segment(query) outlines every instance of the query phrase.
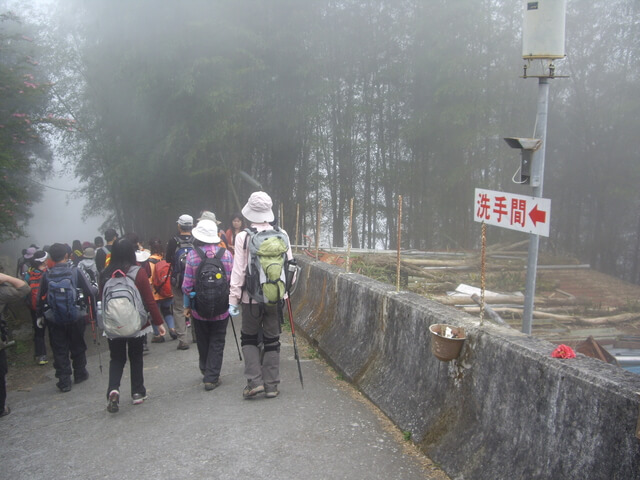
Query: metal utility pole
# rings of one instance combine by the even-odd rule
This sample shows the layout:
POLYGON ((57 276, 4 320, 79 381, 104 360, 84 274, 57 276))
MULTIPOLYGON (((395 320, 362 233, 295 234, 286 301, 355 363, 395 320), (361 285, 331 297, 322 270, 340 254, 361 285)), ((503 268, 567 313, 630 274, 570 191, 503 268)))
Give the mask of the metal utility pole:
MULTIPOLYGON (((537 107, 536 125, 534 137, 541 140, 541 144, 539 148, 535 153, 531 167, 531 184, 533 188, 532 196, 541 198, 543 194, 543 187, 546 141, 549 88, 548 77, 539 77, 539 85, 537 107)), ((528 252, 528 258, 523 316, 522 333, 531 334, 538 259, 539 241, 539 235, 535 234, 530 234, 528 252)))

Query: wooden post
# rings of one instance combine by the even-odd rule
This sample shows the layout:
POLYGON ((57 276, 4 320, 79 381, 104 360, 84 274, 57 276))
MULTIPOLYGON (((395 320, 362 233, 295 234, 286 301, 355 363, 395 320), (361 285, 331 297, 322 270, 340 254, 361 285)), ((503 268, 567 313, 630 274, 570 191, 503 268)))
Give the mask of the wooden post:
POLYGON ((400 288, 400 263, 401 237, 402 215, 402 197, 400 194, 398 197, 398 215, 397 246, 397 274, 396 291, 399 292, 400 288))
POLYGON ((284 207, 283 202, 280 202, 279 215, 279 227, 283 229, 284 229, 284 207))
POLYGON ((322 202, 320 201, 318 202, 317 213, 316 238, 316 261, 318 260, 319 256, 319 244, 320 234, 321 220, 322 206, 322 202))
POLYGON ((354 200, 352 197, 350 201, 349 226, 347 244, 346 272, 350 272, 350 255, 352 240, 352 236, 353 214, 353 204, 354 200))
POLYGON ((299 237, 299 221, 300 209, 300 205, 299 203, 297 204, 296 221, 295 241, 296 247, 296 253, 298 253, 299 237))

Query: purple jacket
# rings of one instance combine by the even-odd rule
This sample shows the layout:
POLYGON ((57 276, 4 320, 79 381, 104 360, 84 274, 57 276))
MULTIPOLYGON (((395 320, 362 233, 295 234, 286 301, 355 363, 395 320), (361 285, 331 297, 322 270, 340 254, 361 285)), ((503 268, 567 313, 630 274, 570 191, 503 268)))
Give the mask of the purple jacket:
MULTIPOLYGON (((194 289, 196 272, 201 260, 195 248, 188 253, 186 259, 185 274, 182 286, 183 296, 183 304, 185 308, 190 307, 190 299, 189 295, 194 289)), ((227 280, 230 281, 233 264, 233 255, 227 250, 223 255, 221 260, 227 276, 227 280)), ((207 244, 199 247, 210 258, 214 257, 221 247, 213 244, 207 244)), ((194 318, 201 320, 221 320, 227 318, 229 314, 226 312, 218 316, 209 319, 201 318, 193 308, 191 312, 194 318)))

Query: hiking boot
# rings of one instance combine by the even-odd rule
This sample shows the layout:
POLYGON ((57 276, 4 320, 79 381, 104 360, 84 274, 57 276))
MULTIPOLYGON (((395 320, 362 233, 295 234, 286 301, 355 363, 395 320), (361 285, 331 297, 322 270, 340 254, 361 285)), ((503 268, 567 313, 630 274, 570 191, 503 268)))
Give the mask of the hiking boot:
POLYGON ((43 356, 36 357, 36 363, 39 365, 44 365, 48 364, 48 359, 46 355, 41 355, 43 356))
POLYGON ((277 386, 273 386, 275 387, 266 388, 265 391, 265 397, 268 398, 274 398, 278 396, 279 394, 279 392, 277 386))
POLYGON ((165 340, 164 336, 158 335, 152 337, 151 343, 161 343, 165 342, 165 340))
POLYGON ((175 329, 176 328, 171 328, 173 329, 169 329, 169 333, 172 340, 176 340, 178 337, 178 335, 175 329))
POLYGON ((186 350, 190 348, 189 344, 186 343, 182 341, 179 341, 179 343, 177 347, 178 350, 186 350))
POLYGON ((251 387, 248 385, 244 387, 243 394, 243 398, 246 399, 252 398, 259 394, 264 392, 264 387, 263 385, 259 385, 255 387, 251 387))
POLYGON ((219 380, 215 382, 205 382, 204 384, 204 388, 206 391, 210 391, 215 389, 216 388, 220 385, 220 381, 219 380))
POLYGON ((137 405, 141 404, 148 398, 146 394, 136 393, 132 395, 132 403, 133 405, 137 405))
POLYGON ((69 381, 65 382, 61 381, 57 382, 56 385, 59 390, 64 393, 71 391, 72 387, 71 383, 69 378, 69 381))
POLYGON ((89 374, 86 370, 80 374, 74 375, 74 383, 77 384, 81 383, 85 381, 89 378, 89 374))
POLYGON ((119 408, 119 392, 116 390, 112 390, 109 394, 108 400, 107 411, 111 413, 115 413, 118 412, 119 408))
POLYGON ((0 413, 0 417, 3 417, 9 415, 11 412, 10 408, 7 406, 5 406, 3 411, 0 413))

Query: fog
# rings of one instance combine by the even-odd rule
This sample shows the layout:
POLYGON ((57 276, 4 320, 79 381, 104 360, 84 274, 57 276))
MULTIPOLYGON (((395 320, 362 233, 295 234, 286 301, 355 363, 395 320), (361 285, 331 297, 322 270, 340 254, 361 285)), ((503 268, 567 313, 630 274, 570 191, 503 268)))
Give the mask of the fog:
POLYGON ((93 241, 94 237, 101 234, 99 228, 102 222, 101 218, 92 217, 82 220, 82 210, 86 200, 82 198, 74 198, 75 194, 68 192, 77 189, 81 186, 75 178, 55 177, 46 181, 46 185, 52 188, 43 188, 43 200, 33 207, 33 217, 30 221, 27 229, 28 234, 23 243, 29 244, 34 243, 41 246, 58 242, 71 244, 74 239, 93 241))
MULTIPOLYGON (((529 195, 531 187, 512 181, 520 165, 520 156, 499 139, 508 136, 530 136, 535 129, 537 84, 532 69, 523 81, 522 38, 523 1, 489 2, 401 2, 377 1, 237 2, 189 0, 179 3, 164 1, 115 2, 111 0, 13 0, 29 18, 45 26, 39 42, 43 72, 56 83, 49 108, 63 124, 59 136, 70 170, 85 181, 89 204, 109 216, 110 227, 139 233, 142 238, 168 238, 180 213, 211 209, 224 221, 239 208, 255 186, 243 182, 241 170, 260 182, 280 207, 284 227, 320 239, 320 246, 343 246, 348 237, 354 246, 395 248, 401 224, 403 249, 474 249, 481 244, 480 224, 472 222, 474 188, 529 195), (55 4, 48 16, 44 6, 55 4), (354 217, 350 223, 350 199, 354 217)), ((565 59, 558 59, 550 92, 544 197, 552 200, 550 237, 541 241, 542 252, 570 258, 634 282, 640 282, 640 197, 637 190, 640 174, 635 138, 640 125, 638 41, 640 11, 633 0, 620 0, 612 10, 606 2, 567 1, 565 59)), ((105 218, 79 219, 83 201, 47 188, 45 201, 35 208, 28 237, 15 246, 93 238, 105 218)), ((487 232, 487 244, 516 243, 524 238, 522 233, 493 228, 487 232)), ((42 181, 55 188, 78 189, 72 179, 50 178, 42 181)))
POLYGON ((71 245, 73 240, 88 241, 92 242, 96 236, 104 234, 99 229, 104 219, 92 216, 82 221, 82 211, 86 201, 82 198, 77 198, 77 194, 72 192, 77 191, 81 186, 78 180, 68 175, 64 175, 58 170, 54 170, 49 178, 42 180, 38 186, 34 184, 34 188, 42 189, 42 200, 33 206, 33 215, 26 228, 26 236, 13 241, 7 241, 0 245, 0 254, 4 267, 11 273, 22 250, 32 244, 36 245, 41 248, 46 245, 50 245, 57 242, 71 245))

